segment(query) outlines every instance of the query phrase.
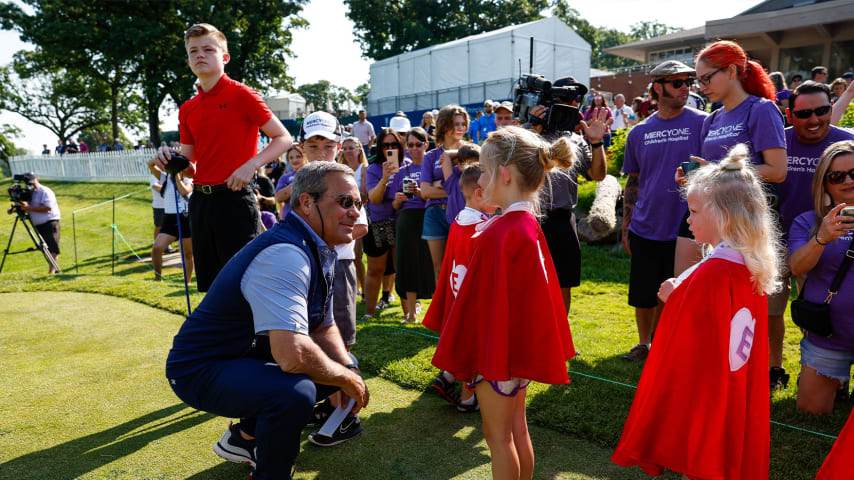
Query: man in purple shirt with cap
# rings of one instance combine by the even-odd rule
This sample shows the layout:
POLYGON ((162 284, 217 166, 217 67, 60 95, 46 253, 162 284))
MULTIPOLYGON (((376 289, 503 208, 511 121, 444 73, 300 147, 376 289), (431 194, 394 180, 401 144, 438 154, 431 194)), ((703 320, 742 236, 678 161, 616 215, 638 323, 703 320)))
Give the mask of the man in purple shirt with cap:
POLYGON ((689 160, 690 156, 699 154, 702 143, 701 132, 706 113, 685 106, 690 93, 690 87, 695 81, 695 69, 677 61, 665 61, 651 71, 652 82, 649 93, 658 103, 660 109, 632 129, 627 138, 622 171, 629 175, 624 192, 623 244, 627 252, 631 254, 631 264, 628 303, 635 308, 639 343, 621 358, 630 361, 644 361, 649 353, 652 334, 663 306, 656 295, 660 284, 673 276, 677 234, 687 207, 672 174, 681 163, 689 160))

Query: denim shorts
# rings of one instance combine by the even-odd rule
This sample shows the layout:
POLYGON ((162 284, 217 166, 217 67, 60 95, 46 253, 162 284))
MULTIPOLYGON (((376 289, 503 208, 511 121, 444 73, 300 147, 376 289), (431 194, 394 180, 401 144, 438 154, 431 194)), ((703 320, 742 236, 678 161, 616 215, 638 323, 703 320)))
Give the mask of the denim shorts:
POLYGON ((446 205, 433 205, 426 210, 424 220, 421 239, 426 240, 443 240, 448 237, 450 225, 447 221, 446 216, 446 205))
POLYGON ((852 362, 854 364, 854 352, 828 349, 817 346, 804 337, 800 343, 801 357, 800 364, 810 367, 816 370, 818 374, 844 382, 848 381, 850 374, 852 362))

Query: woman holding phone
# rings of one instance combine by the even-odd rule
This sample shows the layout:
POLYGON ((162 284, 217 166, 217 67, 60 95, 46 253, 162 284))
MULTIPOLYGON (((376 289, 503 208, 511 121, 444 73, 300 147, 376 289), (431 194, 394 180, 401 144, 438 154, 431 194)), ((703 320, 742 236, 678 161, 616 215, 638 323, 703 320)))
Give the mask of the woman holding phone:
MULTIPOLYGON (((368 196, 367 208, 369 227, 368 233, 363 239, 363 249, 368 258, 364 294, 366 308, 364 317, 373 317, 378 304, 377 298, 384 276, 394 276, 394 262, 389 260, 389 255, 394 259, 395 219, 395 210, 393 206, 395 195, 393 187, 395 176, 399 173, 401 166, 408 165, 410 161, 404 157, 403 137, 393 129, 385 128, 377 135, 375 149, 377 153, 368 167, 366 177, 368 196)), ((390 292, 384 290, 382 302, 387 307, 390 292)))
POLYGON ((436 148, 426 153, 422 166, 422 174, 420 180, 420 186, 423 199, 427 200, 423 227, 422 238, 427 241, 431 256, 434 272, 434 277, 438 278, 442 263, 450 225, 446 218, 447 200, 447 194, 442 186, 442 182, 444 178, 441 161, 442 154, 446 150, 456 150, 460 147, 463 137, 469 129, 469 117, 465 109, 458 105, 447 105, 440 110, 437 116, 436 137, 436 148))

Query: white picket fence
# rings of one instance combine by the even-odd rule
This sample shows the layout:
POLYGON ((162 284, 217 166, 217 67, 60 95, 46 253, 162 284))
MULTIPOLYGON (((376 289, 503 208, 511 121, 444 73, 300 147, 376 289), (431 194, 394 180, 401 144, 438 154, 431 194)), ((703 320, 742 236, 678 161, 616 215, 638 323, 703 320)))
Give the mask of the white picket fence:
POLYGON ((35 172, 40 179, 51 180, 82 181, 101 181, 124 182, 147 181, 150 174, 146 163, 155 153, 155 149, 142 149, 105 152, 97 152, 70 154, 60 156, 52 155, 48 156, 38 155, 15 156, 9 159, 10 166, 13 174, 35 172))

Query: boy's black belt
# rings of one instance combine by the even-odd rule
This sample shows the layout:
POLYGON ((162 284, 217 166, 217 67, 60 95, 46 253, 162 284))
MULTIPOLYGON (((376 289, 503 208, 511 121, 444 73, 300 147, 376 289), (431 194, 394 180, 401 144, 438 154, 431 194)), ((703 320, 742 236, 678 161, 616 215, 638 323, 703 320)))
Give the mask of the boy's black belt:
POLYGON ((224 184, 212 185, 196 185, 194 190, 202 193, 208 195, 216 193, 223 191, 229 190, 227 184, 223 183, 224 184))

